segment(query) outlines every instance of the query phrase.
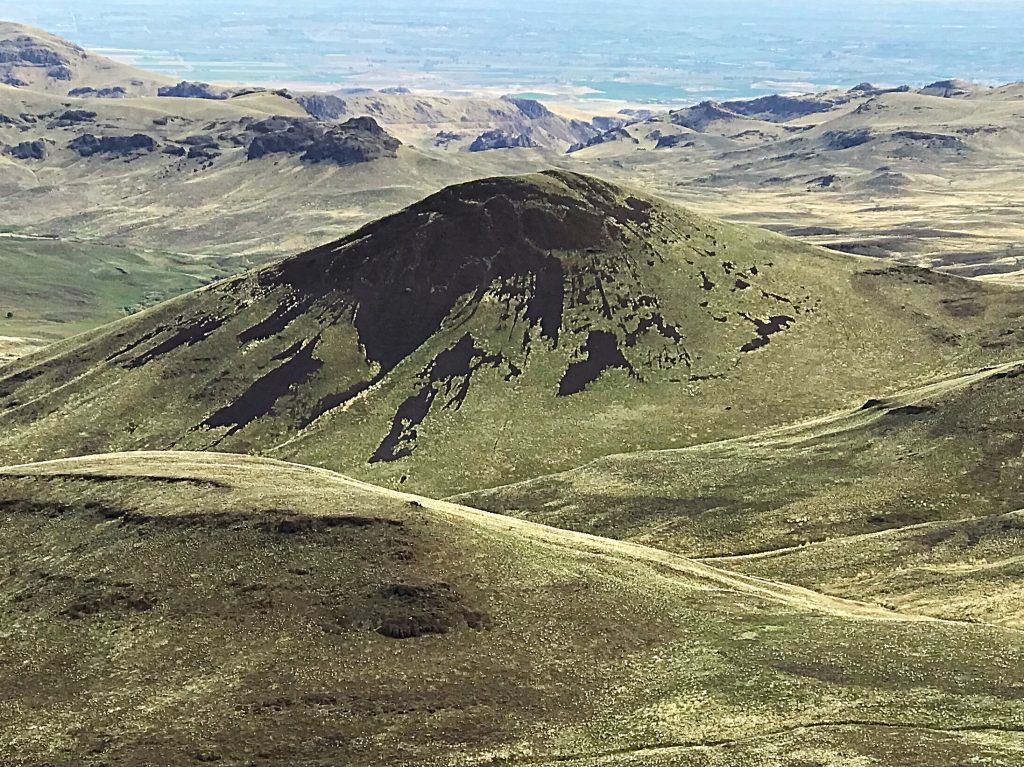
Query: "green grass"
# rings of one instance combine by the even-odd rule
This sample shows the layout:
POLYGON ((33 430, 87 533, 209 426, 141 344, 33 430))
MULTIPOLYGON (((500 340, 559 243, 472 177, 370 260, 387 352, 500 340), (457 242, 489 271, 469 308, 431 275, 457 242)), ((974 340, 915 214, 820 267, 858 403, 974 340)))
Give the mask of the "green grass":
POLYGON ((458 497, 465 503, 550 524, 664 548, 748 573, 791 582, 830 593, 952 619, 994 622, 1018 628, 1024 626, 1024 615, 1017 597, 1024 558, 1022 443, 1020 364, 1012 364, 935 384, 811 423, 732 441, 689 449, 614 456, 562 474, 458 497))
POLYGON ((738 576, 659 551, 587 537, 368 486, 322 470, 226 454, 151 453, 103 456, 0 470, 5 532, 1 543, 0 756, 6 764, 183 765, 213 761, 226 765, 407 764, 753 765, 810 763, 835 767, 863 761, 896 767, 911 753, 924 765, 956 763, 982 752, 992 765, 1016 765, 1024 716, 1019 690, 1024 646, 1020 634, 1005 629, 918 619, 738 576), (388 625, 433 626, 433 632, 397 639, 388 625))
POLYGON ((252 452, 343 470, 373 482, 437 496, 478 489, 564 470, 612 453, 681 447, 735 437, 849 406, 930 378, 1024 355, 1024 333, 1004 333, 1024 311, 1024 292, 826 251, 756 229, 726 224, 585 176, 554 174, 488 180, 451 188, 367 229, 357 236, 169 302, 18 362, 0 381, 0 459, 45 458, 104 451, 174 447, 252 452), (609 343, 590 377, 563 391, 589 357, 592 339, 609 343), (761 337, 774 316, 778 332, 761 337))
POLYGON ((219 262, 152 252, 140 252, 90 243, 15 237, 0 237, 0 270, 4 283, 0 295, 0 334, 49 342, 87 331, 196 288, 225 272, 219 262))

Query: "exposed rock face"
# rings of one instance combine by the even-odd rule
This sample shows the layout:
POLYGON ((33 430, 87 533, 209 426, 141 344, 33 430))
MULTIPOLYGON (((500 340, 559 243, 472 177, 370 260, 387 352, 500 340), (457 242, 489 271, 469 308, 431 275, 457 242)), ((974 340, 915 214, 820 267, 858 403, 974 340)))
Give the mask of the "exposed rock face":
POLYGON ((567 151, 567 153, 573 153, 588 148, 614 141, 627 141, 635 144, 639 144, 639 140, 635 138, 624 129, 620 127, 608 131, 592 138, 587 141, 574 144, 567 151))
POLYGON ((49 128, 57 128, 70 127, 79 124, 94 121, 98 113, 87 110, 67 110, 49 124, 49 128))
POLYGON ((832 100, 809 97, 795 97, 775 94, 754 99, 724 102, 722 106, 730 111, 747 117, 773 122, 783 122, 813 114, 827 112, 834 108, 836 104, 832 100))
POLYGON ((6 148, 6 153, 16 159, 25 160, 44 160, 48 154, 44 140, 36 140, 22 142, 12 147, 6 148))
POLYGON ((591 121, 592 126, 603 133, 625 127, 630 122, 620 117, 594 116, 591 121))
POLYGON ((98 137, 92 134, 85 134, 71 141, 68 146, 82 157, 89 157, 99 154, 121 156, 127 156, 141 152, 154 152, 158 147, 156 141, 148 135, 137 133, 130 136, 110 136, 98 137))
POLYGON ((225 91, 219 90, 207 83, 183 81, 173 86, 163 86, 158 89, 158 96, 165 97, 190 98, 216 100, 225 100, 229 97, 225 91))
POLYGON ((68 91, 68 96, 72 97, 117 98, 123 98, 127 96, 127 90, 122 86, 116 86, 98 89, 88 86, 75 88, 68 91))
POLYGON ((852 148, 863 145, 871 141, 874 137, 870 130, 865 129, 849 131, 833 131, 827 132, 824 136, 827 148, 839 151, 852 148))
POLYGON ((947 98, 959 97, 968 95, 978 89, 976 85, 967 81, 956 79, 951 79, 947 80, 942 80, 929 84, 918 92, 923 95, 929 95, 947 98))
POLYGON ((694 145, 694 141, 688 136, 684 134, 680 135, 670 135, 658 137, 655 149, 663 149, 679 147, 689 147, 694 145))
POLYGON ((502 100, 507 102, 513 105, 528 118, 533 119, 540 119, 556 116, 549 109, 540 102, 532 99, 527 99, 517 98, 510 96, 503 96, 502 100))
POLYGON ((295 100, 309 114, 316 119, 328 121, 339 119, 348 113, 347 105, 344 100, 336 96, 328 94, 316 94, 299 96, 295 100))
POLYGON ((718 122, 729 122, 742 119, 743 116, 713 101, 705 101, 693 107, 671 113, 671 121, 675 124, 699 132, 704 132, 711 123, 718 122))
POLYGON ((12 39, 0 41, 0 64, 11 64, 23 66, 56 67, 67 66, 69 62, 66 58, 57 52, 40 44, 32 38, 27 36, 20 36, 12 39))
POLYGON ((284 117, 273 117, 250 125, 249 130, 256 134, 249 144, 247 155, 251 161, 272 154, 300 155, 303 161, 311 163, 332 162, 339 165, 352 165, 388 157, 395 157, 401 142, 382 129, 376 121, 368 117, 353 118, 337 126, 326 128, 311 119, 284 117))
POLYGON ((496 129, 484 133, 477 137, 469 147, 469 151, 474 152, 488 151, 498 149, 521 148, 529 148, 538 146, 527 133, 521 134, 513 134, 506 131, 496 129))

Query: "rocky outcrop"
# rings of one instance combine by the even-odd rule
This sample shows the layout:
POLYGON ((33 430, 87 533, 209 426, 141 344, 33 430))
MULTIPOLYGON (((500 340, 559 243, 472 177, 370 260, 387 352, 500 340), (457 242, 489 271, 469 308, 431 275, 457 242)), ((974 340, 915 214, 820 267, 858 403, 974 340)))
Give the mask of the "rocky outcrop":
POLYGON ((80 124, 94 121, 97 116, 96 112, 88 110, 67 110, 49 123, 48 127, 52 129, 70 127, 80 124))
POLYGON ((274 117, 250 124, 249 131, 255 134, 249 144, 247 155, 251 161, 273 154, 299 155, 302 162, 315 163, 330 162, 338 165, 347 166, 389 157, 395 157, 401 142, 382 129, 376 121, 368 117, 353 118, 337 126, 327 127, 310 118, 274 117))
POLYGON ((336 96, 328 94, 314 94, 312 95, 302 95, 295 98, 296 102, 310 115, 318 120, 331 121, 336 120, 348 114, 348 107, 344 100, 336 96))
POLYGON ((5 153, 16 159, 23 160, 42 160, 46 158, 47 154, 46 143, 42 140, 34 140, 32 141, 26 141, 5 149, 5 153))
POLYGON ((215 88, 209 84, 200 82, 183 81, 173 86, 163 86, 158 89, 158 96, 163 97, 189 98, 215 100, 225 100, 230 96, 227 92, 215 88))
POLYGON ((95 155, 129 156, 134 154, 151 152, 156 151, 158 147, 156 141, 148 135, 137 133, 129 136, 110 136, 98 137, 92 134, 85 134, 75 139, 68 144, 69 148, 76 152, 82 157, 91 157, 95 155))
POLYGON ((522 148, 529 148, 538 146, 527 133, 516 134, 497 129, 483 133, 477 137, 469 147, 469 152, 481 152, 499 149, 522 148))
POLYGON ((524 115, 530 119, 539 119, 553 117, 556 115, 540 102, 532 99, 517 98, 512 96, 503 96, 502 100, 513 105, 524 115))
POLYGON ((671 123, 699 132, 705 132, 710 125, 717 122, 731 122, 743 119, 743 116, 713 101, 704 101, 696 106, 672 112, 670 116, 671 123))
POLYGON ((624 128, 620 127, 605 132, 586 141, 573 144, 567 151, 569 154, 577 152, 587 148, 600 145, 614 141, 626 141, 635 144, 639 144, 639 140, 634 137, 627 131, 624 128))
POLYGON ((833 100, 802 96, 798 97, 774 94, 754 99, 724 102, 722 106, 730 111, 750 118, 773 122, 784 122, 806 116, 831 111, 837 104, 833 100))
POLYGON ((56 51, 39 44, 36 40, 28 36, 19 36, 14 38, 0 41, 0 64, 12 64, 18 66, 55 67, 67 66, 69 62, 65 57, 56 51))
POLYGON ((127 96, 126 88, 122 86, 116 86, 99 89, 87 86, 70 89, 68 92, 68 97, 89 98, 123 98, 127 96))

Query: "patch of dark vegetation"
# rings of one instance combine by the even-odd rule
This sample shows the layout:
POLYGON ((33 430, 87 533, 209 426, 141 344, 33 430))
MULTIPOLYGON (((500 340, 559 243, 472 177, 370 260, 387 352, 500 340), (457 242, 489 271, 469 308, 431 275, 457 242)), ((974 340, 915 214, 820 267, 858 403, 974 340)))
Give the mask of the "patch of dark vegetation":
POLYGON ((153 595, 138 590, 127 584, 123 584, 95 590, 79 595, 60 612, 63 616, 75 620, 79 620, 112 613, 135 613, 148 612, 156 606, 157 600, 153 595))
POLYGON ((240 332, 237 337, 240 344, 244 344, 254 341, 264 340, 280 333, 293 321, 302 315, 309 308, 311 300, 307 297, 294 300, 289 303, 282 303, 277 306, 271 315, 262 321, 240 332))
POLYGON ((322 533, 334 529, 343 527, 364 528, 380 525, 392 527, 401 527, 405 524, 400 520, 354 515, 329 515, 317 516, 296 514, 287 516, 277 521, 269 521, 261 524, 261 530, 286 535, 298 535, 322 533))
POLYGON ((344 391, 322 397, 310 412, 299 423, 299 428, 305 428, 330 411, 343 405, 361 394, 382 378, 383 374, 370 381, 361 381, 357 382, 344 391))
POLYGON ((137 481, 169 485, 187 485, 203 488, 230 488, 229 484, 214 480, 147 474, 120 474, 57 472, 40 473, 18 472, 14 470, 5 470, 0 473, 0 478, 24 479, 44 482, 51 481, 62 481, 92 483, 125 483, 137 481))
POLYGON ((247 159, 254 160, 273 154, 299 155, 302 162, 313 163, 331 162, 343 166, 353 165, 379 159, 396 157, 401 142, 385 131, 372 117, 353 118, 339 125, 328 126, 309 118, 274 117, 249 124, 248 132, 255 135, 248 144, 247 159))
POLYGON ((767 346, 770 341, 772 335, 782 332, 790 328, 795 321, 793 317, 786 315, 775 315, 765 321, 742 312, 741 316, 755 325, 757 337, 742 346, 740 352, 748 353, 767 346))
MULTIPOLYGON (((122 364, 125 368, 134 369, 141 367, 166 354, 182 347, 188 347, 203 341, 224 324, 227 320, 217 317, 204 317, 181 326, 167 338, 139 356, 122 364)), ((149 336, 154 337, 168 328, 160 328, 149 336)))
POLYGON ((944 543, 960 540, 969 547, 975 547, 987 539, 998 539, 1009 535, 1018 536, 1024 532, 1024 519, 1014 516, 995 516, 976 519, 955 525, 945 525, 933 528, 913 537, 912 540, 928 550, 944 543))
POLYGON ((71 141, 68 146, 82 157, 86 158, 101 154, 117 156, 128 156, 143 152, 154 152, 159 147, 153 138, 145 134, 138 133, 128 136, 109 136, 99 137, 87 133, 71 141))
POLYGON ((404 640, 431 635, 445 634, 461 626, 480 631, 487 627, 488 619, 485 614, 470 609, 463 605, 463 597, 445 582, 426 585, 394 584, 384 586, 380 591, 383 615, 376 632, 390 639, 404 640))
MULTIPOLYGON (((581 205, 577 199, 538 189, 535 185, 511 178, 486 180, 447 189, 403 212, 369 225, 339 243, 314 250, 286 262, 275 272, 266 273, 267 282, 289 285, 301 294, 319 296, 339 289, 351 295, 356 328, 368 362, 377 363, 385 373, 433 335, 462 298, 471 296, 461 314, 469 317, 487 294, 496 295, 510 307, 510 320, 522 319, 554 345, 558 343, 566 295, 564 265, 551 251, 604 251, 613 247, 620 234, 611 221, 625 223, 646 221, 648 213, 640 208, 621 207, 610 187, 599 185, 584 190, 591 204, 581 205), (397 254, 395 259, 381 258, 381 252, 397 254)), ((582 183, 570 173, 564 176, 575 185, 582 183)))
POLYGON ((582 392, 589 385, 598 379, 605 372, 610 369, 623 369, 635 378, 639 378, 633 367, 619 349, 618 340, 614 334, 606 331, 590 331, 586 341, 579 351, 587 355, 585 359, 570 364, 560 380, 558 396, 568 396, 582 392))
POLYGON ((472 336, 467 333, 455 345, 440 353, 420 375, 423 385, 419 391, 402 403, 392 421, 392 428, 370 459, 370 463, 395 461, 411 455, 416 445, 419 425, 426 419, 439 395, 445 398, 443 408, 447 410, 459 410, 469 392, 473 376, 484 367, 499 368, 504 365, 508 368, 507 379, 520 374, 501 354, 490 354, 477 346, 472 336))
POLYGON ((306 341, 297 343, 281 355, 286 361, 257 380, 235 401, 208 417, 200 426, 208 428, 228 428, 228 437, 240 431, 253 421, 270 413, 278 401, 295 387, 307 381, 323 367, 323 362, 315 357, 314 353, 320 341, 320 336, 306 341))
POLYGON ((478 136, 468 147, 468 151, 476 153, 501 149, 530 148, 538 146, 528 133, 517 134, 495 128, 478 136))

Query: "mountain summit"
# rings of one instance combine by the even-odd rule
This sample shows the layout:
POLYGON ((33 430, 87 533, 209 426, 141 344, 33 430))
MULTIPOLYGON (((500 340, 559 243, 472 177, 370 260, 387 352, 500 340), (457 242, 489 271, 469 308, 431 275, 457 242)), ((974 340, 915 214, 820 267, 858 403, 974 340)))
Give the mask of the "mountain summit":
POLYGON ((818 250, 762 231, 704 219, 674 205, 585 176, 555 171, 456 185, 334 243, 201 290, 26 358, 0 372, 0 458, 21 460, 99 451, 160 448, 213 449, 273 454, 435 494, 473 489, 563 468, 615 451, 685 446, 807 416, 928 374, 936 362, 975 364, 1013 353, 1017 338, 988 339, 985 318, 1021 310, 1018 292, 818 250), (919 350, 912 361, 903 352, 909 343, 919 350))

